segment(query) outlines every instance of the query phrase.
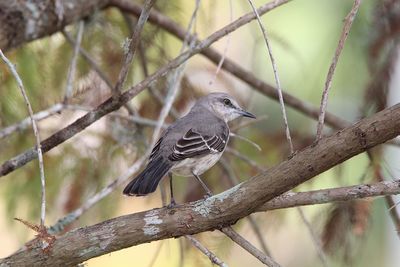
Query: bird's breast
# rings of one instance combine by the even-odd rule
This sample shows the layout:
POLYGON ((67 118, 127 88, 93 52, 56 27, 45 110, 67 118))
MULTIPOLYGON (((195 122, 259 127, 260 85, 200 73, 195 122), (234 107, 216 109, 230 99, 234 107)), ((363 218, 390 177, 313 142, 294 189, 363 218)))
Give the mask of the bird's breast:
POLYGON ((183 160, 174 165, 171 169, 172 172, 177 175, 182 176, 192 176, 193 174, 200 175, 202 174, 215 165, 220 158, 222 154, 222 152, 218 153, 215 153, 206 155, 201 157, 189 158, 183 160))

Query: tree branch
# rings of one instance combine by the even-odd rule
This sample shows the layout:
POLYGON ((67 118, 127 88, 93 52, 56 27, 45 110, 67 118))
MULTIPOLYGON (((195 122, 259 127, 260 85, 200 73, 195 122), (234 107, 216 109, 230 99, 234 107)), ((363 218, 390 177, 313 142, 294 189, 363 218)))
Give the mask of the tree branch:
POLYGON ((289 192, 277 197, 259 207, 256 211, 263 211, 286 208, 309 205, 322 204, 341 201, 347 201, 370 197, 390 195, 400 194, 400 179, 395 181, 387 181, 371 184, 366 184, 335 188, 317 190, 305 192, 297 192, 299 193, 289 192))
POLYGON ((400 104, 397 104, 332 135, 322 139, 316 144, 296 153, 293 157, 246 181, 224 192, 204 200, 184 204, 172 209, 161 208, 119 217, 90 226, 73 230, 56 239, 49 254, 43 253, 40 246, 36 244, 27 249, 19 251, 12 255, 0 261, 0 264, 15 266, 38 265, 42 266, 71 265, 79 263, 94 257, 143 243, 218 229, 234 224, 238 220, 258 210, 261 205, 275 197, 294 188, 298 185, 354 156, 395 137, 400 134, 400 104))

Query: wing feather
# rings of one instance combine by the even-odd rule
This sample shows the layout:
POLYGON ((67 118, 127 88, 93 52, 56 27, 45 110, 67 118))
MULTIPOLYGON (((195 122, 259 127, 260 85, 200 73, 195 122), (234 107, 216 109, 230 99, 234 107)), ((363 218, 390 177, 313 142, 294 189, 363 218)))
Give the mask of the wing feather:
POLYGON ((178 140, 173 148, 173 153, 169 157, 170 160, 175 161, 179 161, 188 158, 210 154, 219 153, 223 151, 225 147, 228 136, 229 138, 229 133, 224 133, 220 135, 207 136, 199 133, 192 129, 190 129, 182 138, 178 140))

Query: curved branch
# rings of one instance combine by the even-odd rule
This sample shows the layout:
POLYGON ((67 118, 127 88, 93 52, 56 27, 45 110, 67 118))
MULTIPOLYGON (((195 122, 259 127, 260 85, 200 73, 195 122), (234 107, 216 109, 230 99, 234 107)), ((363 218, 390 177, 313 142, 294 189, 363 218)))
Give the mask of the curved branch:
POLYGON ((318 144, 310 146, 299 152, 289 159, 252 178, 224 192, 204 200, 184 204, 171 209, 165 208, 160 208, 115 218, 90 226, 73 230, 57 238, 48 254, 41 251, 40 242, 33 243, 28 249, 22 250, 0 261, 0 265, 19 266, 36 265, 40 266, 75 265, 88 259, 128 247, 157 240, 186 235, 217 229, 233 224, 238 220, 254 212, 266 202, 340 163, 375 146, 400 135, 400 104, 397 104, 357 123, 328 137, 321 139, 318 144))

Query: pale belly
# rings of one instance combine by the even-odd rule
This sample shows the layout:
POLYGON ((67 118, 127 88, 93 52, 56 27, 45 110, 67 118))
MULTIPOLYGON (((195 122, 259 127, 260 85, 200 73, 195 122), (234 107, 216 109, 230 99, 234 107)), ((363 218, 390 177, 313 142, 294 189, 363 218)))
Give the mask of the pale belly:
POLYGON ((217 153, 198 158, 189 158, 182 161, 175 165, 171 168, 171 172, 177 175, 182 176, 193 176, 192 172, 197 175, 201 175, 202 174, 218 162, 222 154, 222 151, 221 153, 217 153))

